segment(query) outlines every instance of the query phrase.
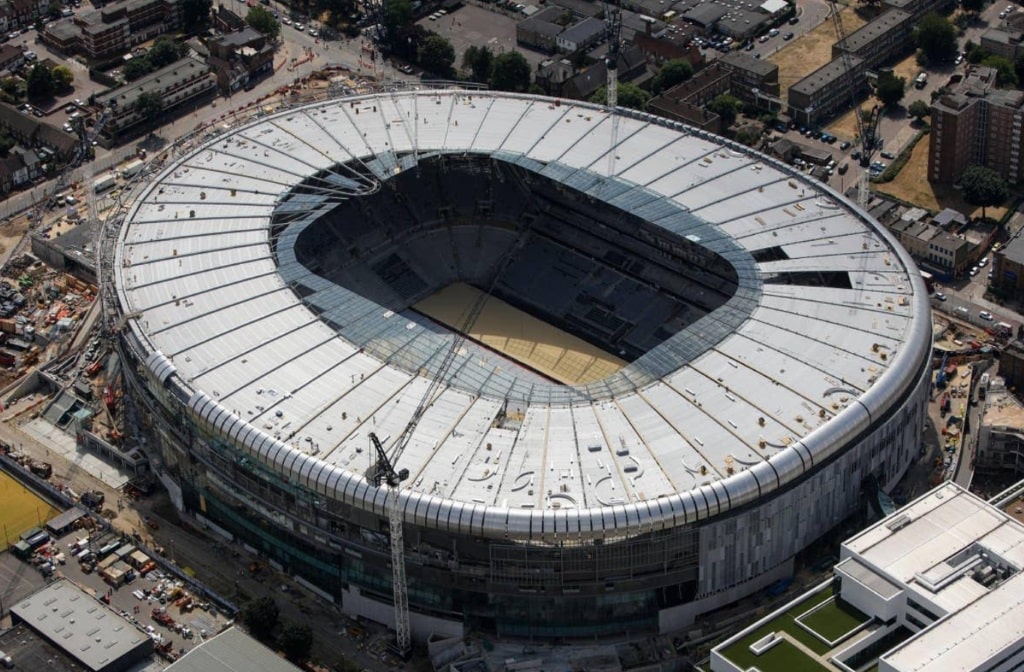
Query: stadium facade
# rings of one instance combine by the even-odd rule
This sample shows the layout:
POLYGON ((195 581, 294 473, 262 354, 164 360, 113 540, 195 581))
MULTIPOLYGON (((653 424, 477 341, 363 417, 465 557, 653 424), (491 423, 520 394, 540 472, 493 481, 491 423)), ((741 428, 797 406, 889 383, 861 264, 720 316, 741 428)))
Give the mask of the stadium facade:
MULTIPOLYGON (((478 629, 505 637, 580 638, 669 631, 791 573, 795 555, 859 508, 865 488, 893 486, 917 454, 929 383, 930 313, 922 282, 911 259, 878 224, 832 192, 760 154, 664 119, 538 97, 458 91, 421 91, 332 100, 291 109, 222 132, 183 154, 140 188, 118 227, 111 270, 127 384, 147 431, 146 447, 177 504, 320 589, 349 612, 392 623, 386 491, 368 483, 371 431, 393 449, 427 390, 435 391, 397 462, 412 474, 402 487, 409 597, 415 635, 478 629), (456 336, 412 307, 453 282, 471 285, 621 358, 623 366, 587 383, 563 384, 475 342, 459 342, 452 365, 440 367, 456 336)), ((569 377, 592 363, 526 336, 508 338, 503 351, 529 350, 569 377)))

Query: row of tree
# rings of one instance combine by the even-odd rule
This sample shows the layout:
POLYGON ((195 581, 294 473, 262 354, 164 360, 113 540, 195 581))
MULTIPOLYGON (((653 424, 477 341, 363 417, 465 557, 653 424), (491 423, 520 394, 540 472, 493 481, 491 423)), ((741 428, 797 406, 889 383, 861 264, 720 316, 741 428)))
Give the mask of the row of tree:
POLYGON ((176 40, 168 35, 164 35, 157 38, 145 55, 133 57, 125 63, 121 71, 127 81, 133 81, 174 62, 187 55, 189 48, 184 42, 176 40))
POLYGON ((274 599, 268 595, 248 601, 242 610, 241 616, 251 635, 268 646, 281 650, 290 661, 301 664, 309 657, 314 641, 312 630, 308 624, 288 621, 281 625, 280 610, 274 599))

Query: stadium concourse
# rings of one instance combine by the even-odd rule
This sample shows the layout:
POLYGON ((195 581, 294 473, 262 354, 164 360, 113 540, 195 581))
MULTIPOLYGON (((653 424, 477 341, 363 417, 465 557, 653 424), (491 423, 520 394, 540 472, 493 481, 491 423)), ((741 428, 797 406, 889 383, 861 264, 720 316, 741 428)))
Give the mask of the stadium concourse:
POLYGON ((503 637, 586 638, 671 631, 792 573, 794 556, 857 510, 865 492, 893 487, 917 453, 929 382, 930 311, 921 279, 909 257, 878 224, 825 187, 751 150, 654 116, 532 96, 445 89, 332 99, 289 109, 228 129, 177 159, 139 189, 124 214, 108 222, 107 318, 117 324, 129 391, 143 414, 147 449, 176 505, 222 534, 250 545, 351 614, 394 623, 385 490, 368 481, 374 432, 410 477, 401 488, 411 625, 417 638, 476 629, 503 637), (473 295, 522 313, 580 345, 530 361, 532 346, 496 347, 499 340, 545 339, 541 332, 497 334, 473 295))

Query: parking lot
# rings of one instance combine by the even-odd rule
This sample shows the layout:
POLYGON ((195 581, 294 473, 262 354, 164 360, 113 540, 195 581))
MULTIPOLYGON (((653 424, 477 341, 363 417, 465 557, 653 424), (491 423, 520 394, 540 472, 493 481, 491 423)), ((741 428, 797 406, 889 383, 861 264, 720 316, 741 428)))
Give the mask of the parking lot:
POLYGON ((498 9, 493 5, 481 6, 468 4, 433 21, 426 17, 419 21, 424 27, 437 33, 450 40, 454 48, 456 56, 454 67, 458 69, 462 63, 462 55, 468 46, 488 46, 496 55, 511 50, 519 51, 534 70, 540 62, 552 57, 536 51, 518 48, 516 41, 516 23, 524 17, 520 14, 513 14, 498 9))
POLYGON ((112 532, 93 532, 90 537, 88 530, 80 529, 50 543, 53 571, 39 561, 21 561, 9 553, 0 556, 0 582, 4 585, 3 600, 7 607, 44 585, 46 573, 52 578, 66 577, 94 595, 155 640, 156 644, 165 650, 165 658, 178 657, 207 637, 221 631, 229 620, 213 606, 189 591, 182 581, 158 568, 152 569, 140 577, 136 571, 129 574, 137 577, 122 585, 114 586, 104 580, 99 569, 117 559, 112 552, 102 553, 101 547, 134 545, 131 539, 112 532), (92 552, 99 561, 98 567, 92 569, 76 560, 75 555, 81 552, 92 552))

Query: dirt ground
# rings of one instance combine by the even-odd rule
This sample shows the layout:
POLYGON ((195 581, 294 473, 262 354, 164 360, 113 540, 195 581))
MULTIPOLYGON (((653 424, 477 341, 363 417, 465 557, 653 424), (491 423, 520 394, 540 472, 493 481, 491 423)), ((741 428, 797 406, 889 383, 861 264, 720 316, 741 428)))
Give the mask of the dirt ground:
POLYGON ((28 223, 23 215, 12 220, 4 221, 0 226, 0 256, 6 255, 8 251, 12 249, 17 245, 28 230, 28 223))
MULTIPOLYGON (((832 21, 828 20, 818 26, 804 36, 792 41, 767 58, 779 66, 780 96, 783 100, 787 99, 788 88, 808 74, 832 60, 831 49, 837 39, 832 21)), ((844 7, 840 11, 844 29, 848 35, 866 23, 866 19, 849 7, 844 7)))
MULTIPOLYGON (((949 187, 931 184, 927 179, 927 165, 929 145, 928 137, 920 139, 915 147, 910 158, 893 181, 875 185, 875 190, 927 209, 935 213, 947 207, 958 210, 970 217, 981 217, 981 209, 966 203, 957 191, 949 187)), ((985 212, 989 218, 1000 219, 1007 212, 1005 207, 988 207, 985 212)))

